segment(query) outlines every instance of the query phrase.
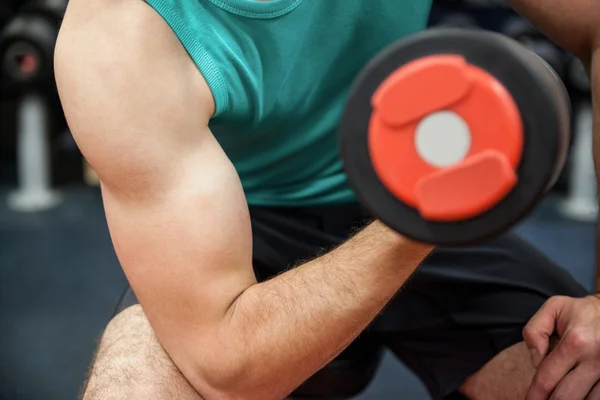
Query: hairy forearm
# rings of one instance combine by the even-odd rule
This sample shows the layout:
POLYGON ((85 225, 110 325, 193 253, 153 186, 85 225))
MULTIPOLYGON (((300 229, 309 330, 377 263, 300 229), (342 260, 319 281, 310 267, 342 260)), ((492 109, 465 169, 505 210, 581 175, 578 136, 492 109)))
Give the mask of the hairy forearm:
POLYGON ((235 357, 234 368, 222 372, 222 381, 218 384, 228 395, 235 397, 241 393, 245 399, 282 398, 344 349, 376 316, 431 250, 431 247, 406 240, 379 222, 375 222, 334 251, 267 281, 253 286, 240 295, 231 307, 219 332, 220 342, 225 344, 226 351, 235 357))

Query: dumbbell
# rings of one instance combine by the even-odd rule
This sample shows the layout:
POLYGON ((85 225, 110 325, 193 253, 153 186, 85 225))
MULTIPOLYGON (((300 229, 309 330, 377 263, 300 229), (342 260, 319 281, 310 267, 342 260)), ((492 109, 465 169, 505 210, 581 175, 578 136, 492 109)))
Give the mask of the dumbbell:
POLYGON ((60 201, 60 196, 52 189, 51 150, 52 135, 55 131, 52 126, 53 117, 63 115, 62 111, 56 112, 60 108, 55 83, 53 67, 54 50, 62 18, 67 4, 67 0, 29 0, 19 11, 7 25, 0 36, 0 69, 10 85, 16 89, 19 94, 18 104, 16 142, 17 162, 17 189, 7 197, 9 207, 14 210, 24 212, 41 211, 57 205, 60 201))
POLYGON ((567 56, 565 52, 550 42, 548 38, 537 29, 530 23, 520 17, 512 17, 506 22, 502 28, 502 33, 511 38, 517 41, 544 60, 550 67, 554 69, 560 78, 564 79, 567 60, 567 56))
POLYGON ((6 76, 15 84, 37 86, 54 84, 53 73, 53 54, 61 19, 67 4, 67 0, 34 0, 25 4, 16 16, 7 24, 0 37, 0 64, 6 76))
POLYGON ((440 19, 435 25, 436 28, 449 28, 472 29, 477 29, 479 28, 477 20, 472 16, 466 13, 462 12, 453 12, 443 15, 440 19))
POLYGON ((352 86, 339 126, 340 152, 349 181, 363 205, 377 218, 400 233, 414 240, 438 245, 453 246, 476 244, 509 230, 531 211, 556 181, 565 162, 570 136, 570 105, 566 90, 554 71, 540 58, 512 39, 494 32, 453 29, 431 29, 394 43, 379 54, 363 69, 352 86))
POLYGON ((42 15, 59 24, 63 18, 68 4, 68 0, 30 0, 23 5, 24 6, 20 9, 20 13, 25 14, 31 14, 42 15))
POLYGON ((4 28, 5 23, 10 19, 12 12, 12 11, 9 4, 4 2, 0 2, 0 30, 4 28))
POLYGON ((575 89, 579 92, 585 95, 589 95, 591 92, 591 83, 589 73, 586 69, 583 63, 579 59, 575 57, 571 57, 568 63, 566 76, 569 83, 571 87, 575 89))

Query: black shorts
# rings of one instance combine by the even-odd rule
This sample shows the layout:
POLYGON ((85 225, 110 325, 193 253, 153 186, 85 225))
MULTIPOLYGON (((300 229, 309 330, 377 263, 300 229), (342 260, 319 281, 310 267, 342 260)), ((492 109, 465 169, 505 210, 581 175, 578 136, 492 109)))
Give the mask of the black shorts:
MULTIPOLYGON (((360 337, 361 349, 367 348, 376 352, 381 345, 387 347, 421 379, 434 399, 450 395, 470 376, 502 350, 522 340, 521 331, 529 319, 549 297, 556 295, 582 297, 588 294, 572 277, 527 243, 513 235, 507 235, 479 247, 450 249, 438 248, 422 264, 396 296, 360 337)), ((262 281, 315 257, 345 241, 358 228, 369 222, 369 218, 358 204, 350 205, 297 208, 251 207, 254 250, 253 261, 258 280, 262 281)), ((135 303, 135 295, 129 290, 120 301, 117 312, 135 303)), ((351 346, 346 352, 358 352, 351 346)))

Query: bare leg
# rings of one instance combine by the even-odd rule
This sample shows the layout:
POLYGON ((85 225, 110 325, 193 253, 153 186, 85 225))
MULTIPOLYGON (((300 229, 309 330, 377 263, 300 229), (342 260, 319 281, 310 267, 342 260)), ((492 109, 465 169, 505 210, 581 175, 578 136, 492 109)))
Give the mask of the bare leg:
POLYGON ((522 342, 506 349, 500 353, 476 373, 467 379, 465 383, 460 387, 460 392, 470 399, 477 400, 519 400, 524 398, 535 371, 530 359, 529 351, 523 342, 522 342))
POLYGON ((191 386, 179 371, 157 340, 151 327, 142 310, 141 306, 137 305, 128 308, 116 316, 108 325, 104 333, 91 371, 89 380, 83 394, 83 400, 165 400, 169 399, 188 400, 202 400, 202 398, 191 386))
MULTIPOLYGON (((159 400, 163 399, 202 400, 201 396, 193 389, 178 370, 157 340, 140 306, 136 305, 128 308, 115 317, 108 325, 103 335, 89 379, 83 395, 83 400, 159 400)), ((523 399, 534 372, 525 343, 519 343, 501 352, 476 373, 467 379, 460 389, 461 393, 473 400, 514 400, 523 399)))

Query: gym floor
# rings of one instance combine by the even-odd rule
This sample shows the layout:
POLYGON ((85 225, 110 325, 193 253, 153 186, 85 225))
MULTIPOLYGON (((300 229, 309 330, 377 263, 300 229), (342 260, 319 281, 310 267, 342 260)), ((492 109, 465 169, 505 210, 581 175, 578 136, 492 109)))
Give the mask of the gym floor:
MULTIPOLYGON (((98 190, 81 186, 62 187, 63 203, 53 210, 35 214, 21 214, 10 211, 5 205, 9 187, 0 187, 0 400, 75 400, 98 338, 109 318, 126 282, 111 245, 98 190)), ((573 274, 581 283, 591 288, 592 283, 595 240, 595 225, 567 221, 555 212, 557 200, 550 198, 543 203, 533 215, 518 228, 521 233, 573 274)), ((375 379, 359 399, 427 399, 426 393, 418 380, 388 353, 375 379)))

